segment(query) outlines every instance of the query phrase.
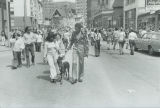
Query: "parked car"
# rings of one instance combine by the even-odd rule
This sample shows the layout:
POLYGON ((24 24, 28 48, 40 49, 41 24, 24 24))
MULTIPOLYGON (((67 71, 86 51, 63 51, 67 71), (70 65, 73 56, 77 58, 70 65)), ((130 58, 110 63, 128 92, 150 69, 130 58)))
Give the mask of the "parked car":
POLYGON ((142 50, 149 51, 147 52, 151 55, 155 52, 160 52, 160 33, 158 32, 148 32, 147 34, 140 38, 137 38, 135 41, 135 50, 141 49, 142 50))

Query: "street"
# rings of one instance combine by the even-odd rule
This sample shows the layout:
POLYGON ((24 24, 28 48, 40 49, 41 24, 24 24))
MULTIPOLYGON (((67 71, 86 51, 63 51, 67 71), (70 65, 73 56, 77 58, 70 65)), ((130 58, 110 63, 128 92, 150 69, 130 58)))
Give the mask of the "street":
POLYGON ((142 53, 136 52, 134 56, 130 56, 129 51, 125 51, 125 55, 119 55, 118 50, 107 50, 103 43, 100 57, 94 57, 94 50, 92 46, 90 49, 90 54, 88 58, 86 58, 85 65, 85 75, 82 83, 78 83, 73 85, 68 82, 64 80, 62 85, 59 83, 54 84, 50 83, 49 72, 49 66, 43 63, 43 53, 36 53, 36 65, 30 68, 26 68, 24 65, 22 68, 16 70, 12 70, 10 66, 12 58, 12 52, 8 51, 0 52, 0 65, 1 69, 0 82, 0 108, 19 107, 27 107, 25 108, 34 107, 41 107, 46 108, 50 107, 57 108, 92 108, 121 107, 128 107, 126 108, 141 107, 147 108, 156 107, 160 107, 160 57, 152 56, 147 55, 142 53))

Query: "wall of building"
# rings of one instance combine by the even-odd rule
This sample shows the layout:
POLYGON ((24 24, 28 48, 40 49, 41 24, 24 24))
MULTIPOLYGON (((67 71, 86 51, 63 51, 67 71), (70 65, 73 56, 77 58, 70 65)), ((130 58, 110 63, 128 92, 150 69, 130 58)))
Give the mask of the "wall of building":
POLYGON ((128 27, 132 28, 136 30, 137 28, 137 19, 139 14, 144 12, 142 11, 144 10, 145 11, 144 7, 145 9, 145 0, 124 0, 124 26, 123 24, 124 28, 128 28, 128 27))
POLYGON ((24 15, 24 0, 15 0, 13 1, 14 11, 14 16, 21 17, 25 16, 24 15))
POLYGON ((79 15, 83 16, 85 21, 84 22, 88 21, 87 20, 87 0, 76 0, 76 13, 79 15))
POLYGON ((123 7, 119 7, 121 8, 114 8, 113 17, 113 26, 116 27, 123 27, 123 7))
POLYGON ((97 0, 97 9, 94 14, 93 23, 93 25, 94 27, 103 28, 113 27, 113 22, 112 18, 113 12, 113 6, 114 0, 97 0))
POLYGON ((43 8, 39 1, 40 0, 13 0, 13 2, 11 2, 10 8, 11 8, 10 12, 11 16, 11 24, 12 28, 16 28, 16 27, 18 28, 23 26, 23 27, 27 26, 31 26, 38 27, 38 24, 42 24, 43 20, 43 15, 42 15, 43 13, 42 8, 43 8), (19 23, 18 21, 19 19, 19 23))
MULTIPOLYGON (((125 27, 127 21, 126 20, 128 19, 126 14, 129 12, 130 13, 132 13, 131 10, 135 9, 136 14, 135 12, 135 17, 133 24, 134 22, 136 27, 135 28, 136 30, 138 27, 137 28, 138 24, 138 16, 142 14, 144 14, 148 12, 150 13, 150 17, 151 15, 152 17, 151 13, 152 15, 156 10, 160 10, 160 5, 155 5, 149 4, 151 5, 146 5, 146 1, 144 0, 124 0, 124 18, 125 16, 124 23, 125 21, 124 26, 125 27), (135 2, 128 5, 126 5, 127 1, 135 1, 135 2)), ((152 2, 156 2, 156 0, 153 1, 151 0, 152 2)), ((156 20, 154 23, 157 22, 156 20)), ((153 23, 153 21, 150 22, 153 23)), ((132 15, 133 16, 134 18, 134 15, 132 15)), ((155 28, 157 28, 156 26, 155 28)))
POLYGON ((6 31, 7 27, 7 14, 6 11, 7 13, 6 8, 7 10, 6 5, 6 0, 0 0, 0 33, 3 29, 4 30, 6 31))

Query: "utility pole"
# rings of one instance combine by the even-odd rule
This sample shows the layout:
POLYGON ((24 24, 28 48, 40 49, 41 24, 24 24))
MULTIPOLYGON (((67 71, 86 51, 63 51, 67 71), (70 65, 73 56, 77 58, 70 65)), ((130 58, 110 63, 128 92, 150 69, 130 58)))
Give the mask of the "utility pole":
POLYGON ((6 24, 7 22, 6 27, 7 25, 7 35, 9 39, 10 26, 10 17, 9 19, 10 15, 9 4, 8 6, 9 3, 8 2, 10 1, 6 0, 6 10, 7 16, 6 14, 7 20, 6 24))
POLYGON ((26 26, 26 18, 27 14, 26 10, 27 12, 26 7, 26 0, 24 0, 24 20, 23 18, 24 22, 24 30, 26 26))

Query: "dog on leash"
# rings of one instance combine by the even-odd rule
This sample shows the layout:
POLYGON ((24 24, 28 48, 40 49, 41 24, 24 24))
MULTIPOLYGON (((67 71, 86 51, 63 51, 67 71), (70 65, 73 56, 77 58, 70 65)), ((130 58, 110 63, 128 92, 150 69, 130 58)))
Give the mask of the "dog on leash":
POLYGON ((60 73, 60 79, 59 80, 62 85, 62 81, 64 74, 67 78, 68 81, 69 79, 69 75, 70 65, 68 61, 63 62, 64 56, 59 56, 57 60, 57 63, 59 67, 60 73))

